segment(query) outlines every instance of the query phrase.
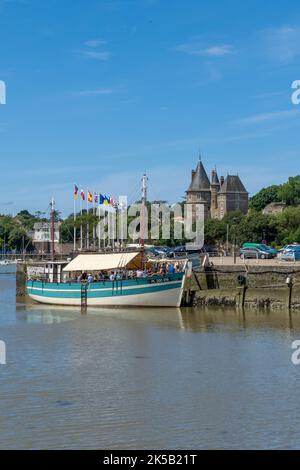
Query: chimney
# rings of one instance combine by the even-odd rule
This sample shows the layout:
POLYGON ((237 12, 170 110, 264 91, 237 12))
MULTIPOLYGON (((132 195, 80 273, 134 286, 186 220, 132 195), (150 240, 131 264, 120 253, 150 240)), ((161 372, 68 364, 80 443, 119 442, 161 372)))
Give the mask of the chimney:
POLYGON ((220 179, 220 185, 222 186, 224 182, 224 176, 221 176, 220 179))

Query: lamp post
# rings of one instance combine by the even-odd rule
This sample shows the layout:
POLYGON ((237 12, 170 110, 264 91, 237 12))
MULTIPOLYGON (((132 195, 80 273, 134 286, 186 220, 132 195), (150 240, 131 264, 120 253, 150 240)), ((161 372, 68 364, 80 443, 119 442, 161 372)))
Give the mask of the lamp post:
POLYGON ((236 229, 235 225, 233 226, 234 232, 233 246, 234 252, 234 264, 236 264, 236 229))
POLYGON ((237 239, 236 235, 237 223, 238 222, 236 218, 235 219, 234 217, 232 226, 233 232, 233 244, 234 254, 233 252, 234 258, 234 264, 236 264, 236 247, 237 239))

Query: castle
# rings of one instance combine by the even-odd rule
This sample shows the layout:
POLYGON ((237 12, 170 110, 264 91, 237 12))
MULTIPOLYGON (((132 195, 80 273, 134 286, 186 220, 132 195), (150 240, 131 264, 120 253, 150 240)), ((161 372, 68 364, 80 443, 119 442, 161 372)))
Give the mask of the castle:
POLYGON ((192 170, 190 186, 186 192, 188 204, 203 204, 205 218, 215 218, 222 219, 227 212, 239 210, 243 213, 246 214, 248 210, 248 193, 238 175, 228 175, 225 179, 222 175, 219 180, 216 169, 211 171, 211 182, 209 179, 200 158, 196 170, 192 170))

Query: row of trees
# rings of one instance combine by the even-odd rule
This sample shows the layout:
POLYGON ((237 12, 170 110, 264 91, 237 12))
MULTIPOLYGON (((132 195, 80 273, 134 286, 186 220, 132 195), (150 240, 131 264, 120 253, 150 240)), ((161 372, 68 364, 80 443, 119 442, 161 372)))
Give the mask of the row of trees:
MULTIPOLYGON (((300 176, 289 178, 287 182, 281 185, 264 188, 250 199, 250 210, 246 216, 238 212, 232 212, 226 215, 222 220, 214 219, 207 220, 205 224, 205 244, 225 245, 227 241, 231 244, 234 238, 240 243, 248 241, 260 242, 264 239, 276 246, 296 242, 300 243, 300 176), (274 215, 263 215, 261 211, 268 203, 284 201, 288 207, 280 214, 274 215)), ((0 249, 21 250, 26 246, 27 250, 33 249, 29 233, 33 229, 34 223, 49 220, 43 213, 30 214, 27 210, 23 210, 14 217, 7 215, 0 215, 0 249)), ((62 242, 72 242, 74 225, 73 214, 63 220, 58 212, 54 217, 61 222, 61 236, 62 242)), ((84 211, 82 215, 77 215, 76 224, 78 237, 81 224, 85 226, 89 224, 91 232, 93 225, 97 225, 98 219, 93 213, 84 211)), ((173 245, 179 242, 173 239, 165 240, 161 238, 160 240, 147 241, 151 243, 173 245)), ((171 220, 171 228, 175 222, 171 220)))
MULTIPOLYGON (((210 245, 224 246, 227 242, 232 243, 234 239, 241 244, 248 241, 260 243, 263 239, 275 246, 281 246, 285 244, 296 242, 300 243, 300 206, 289 206, 281 214, 273 215, 265 215, 260 211, 251 208, 246 216, 239 211, 227 213, 222 220, 216 219, 208 219, 205 223, 204 229, 205 235, 205 244, 210 245)), ((61 224, 61 231, 63 242, 72 242, 73 238, 73 228, 74 226, 73 215, 71 215, 61 224)), ((93 224, 97 224, 98 220, 94 215, 85 213, 82 217, 78 217, 76 222, 78 237, 79 235, 79 228, 82 223, 85 227, 87 223, 89 223, 91 234, 93 224)), ((149 238, 147 242, 156 245, 167 245, 172 246, 181 242, 172 238, 174 222, 171 217, 171 239, 164 240, 161 235, 159 240, 152 240, 149 238)), ((133 219, 128 218, 128 224, 133 219)))
POLYGON ((226 215, 222 220, 212 219, 208 220, 205 225, 205 242, 208 244, 225 245, 228 236, 229 244, 235 238, 239 244, 249 241, 259 243, 264 240, 276 247, 295 242, 300 243, 300 206, 298 207, 287 207, 281 214, 273 215, 265 215, 251 208, 246 216, 238 212, 232 212, 226 215))
POLYGON ((273 185, 268 187, 261 190, 254 196, 250 200, 250 208, 260 211, 270 203, 273 202, 284 202, 288 206, 296 206, 300 204, 300 175, 294 177, 290 177, 287 182, 281 185, 273 185))
POLYGON ((26 247, 30 249, 32 248, 31 240, 28 235, 28 231, 32 230, 34 222, 38 219, 26 210, 22 210, 15 218, 9 215, 0 215, 0 246, 1 250, 17 250, 19 251, 26 247))

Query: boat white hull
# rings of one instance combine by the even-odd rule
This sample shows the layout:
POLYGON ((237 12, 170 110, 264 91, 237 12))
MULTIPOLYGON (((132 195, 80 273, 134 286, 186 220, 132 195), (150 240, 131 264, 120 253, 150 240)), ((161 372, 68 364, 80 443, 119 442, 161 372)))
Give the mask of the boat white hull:
MULTIPOLYGON (((117 307, 179 307, 181 303, 184 285, 184 274, 179 277, 172 278, 142 279, 138 281, 126 281, 122 284, 119 282, 114 284, 110 282, 91 284, 86 287, 86 306, 117 307)), ((82 287, 80 284, 46 283, 35 281, 28 281, 27 286, 27 292, 30 298, 40 303, 56 305, 77 306, 82 306, 85 302, 83 302, 81 293, 82 287)))
MULTIPOLYGON (((155 293, 151 293, 127 296, 107 298, 95 298, 87 299, 87 306, 99 306, 103 307, 108 306, 114 307, 115 306, 119 306, 148 307, 180 307, 182 295, 182 288, 178 289, 174 289, 161 292, 159 294, 155 293)), ((31 294, 28 296, 39 303, 58 305, 81 306, 81 299, 59 299, 31 294)))

